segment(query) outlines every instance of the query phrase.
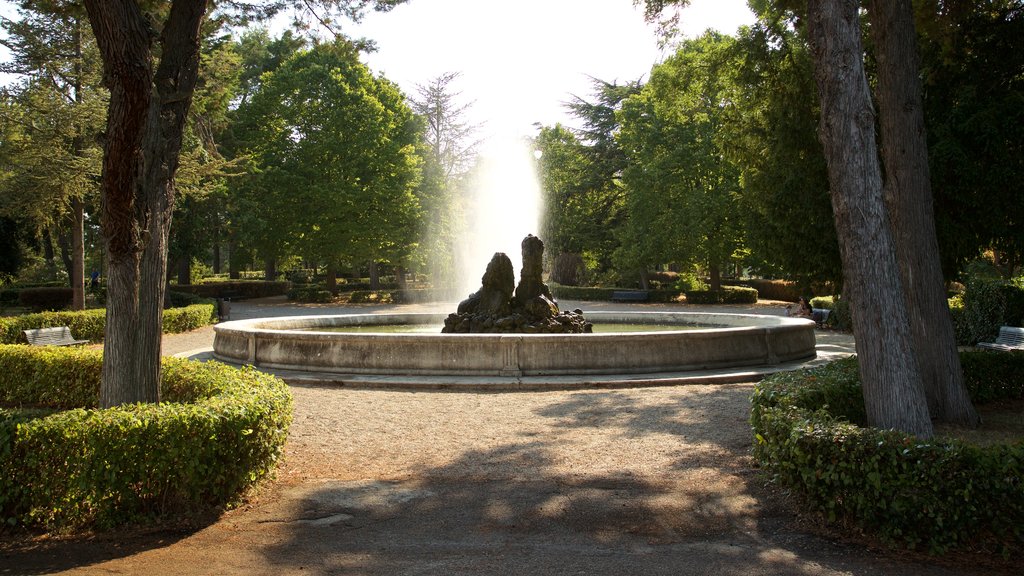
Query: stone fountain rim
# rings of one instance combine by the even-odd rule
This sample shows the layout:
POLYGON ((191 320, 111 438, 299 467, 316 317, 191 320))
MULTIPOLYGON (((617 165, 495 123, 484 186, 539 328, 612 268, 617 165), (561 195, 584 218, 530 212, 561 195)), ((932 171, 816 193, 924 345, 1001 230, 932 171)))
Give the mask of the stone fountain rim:
MULTIPOLYGON (((345 333, 301 330, 319 325, 358 324, 392 324, 400 320, 440 321, 447 315, 440 313, 339 314, 258 318, 226 322, 215 326, 214 358, 233 364, 251 364, 280 376, 292 384, 394 389, 518 391, 587 388, 613 388, 704 383, 749 382, 771 372, 803 366, 815 359, 814 323, 806 319, 754 314, 648 311, 595 311, 585 313, 594 320, 649 321, 670 319, 731 326, 673 331, 578 334, 506 334, 378 333, 345 333), (591 370, 591 364, 559 372, 559 366, 541 371, 525 369, 519 351, 550 345, 569 346, 574 356, 584 350, 602 350, 591 360, 602 363, 608 354, 622 353, 631 358, 666 345, 674 350, 670 356, 687 355, 691 343, 679 348, 681 342, 703 341, 705 349, 718 350, 726 348, 737 338, 751 346, 764 349, 765 361, 750 358, 738 363, 671 362, 667 365, 641 363, 640 368, 591 370), (325 361, 340 352, 343 358, 404 357, 427 345, 430 359, 458 350, 487 349, 473 362, 500 363, 481 368, 436 369, 393 372, 325 361), (279 346, 301 346, 317 363, 299 365, 274 353, 279 346), (594 345, 581 347, 586 341, 594 345)), ((460 362, 461 352, 447 361, 460 362)))
MULTIPOLYGON (((438 333, 381 333, 365 332, 359 333, 360 337, 383 338, 419 338, 442 339, 490 338, 516 336, 540 339, 584 338, 620 338, 631 335, 651 336, 661 334, 696 333, 713 331, 758 330, 774 327, 793 327, 814 325, 809 319, 771 315, 731 313, 663 311, 586 311, 585 318, 620 323, 645 320, 644 324, 670 323, 674 320, 681 324, 704 323, 710 327, 681 331, 666 330, 656 331, 606 332, 587 334, 467 333, 446 334, 438 333), (725 324, 716 323, 712 319, 725 320, 725 324)), ((215 332, 226 332, 237 331, 260 334, 286 334, 299 337, 307 335, 314 336, 329 335, 333 337, 343 333, 300 329, 304 327, 366 325, 385 325, 427 323, 431 320, 442 320, 449 314, 428 312, 410 312, 406 313, 364 313, 282 316, 238 320, 219 323, 214 328, 215 332), (401 319, 417 319, 428 321, 416 322, 402 321, 401 319), (281 323, 293 325, 288 327, 280 327, 281 323), (347 320, 351 322, 337 322, 347 320)))

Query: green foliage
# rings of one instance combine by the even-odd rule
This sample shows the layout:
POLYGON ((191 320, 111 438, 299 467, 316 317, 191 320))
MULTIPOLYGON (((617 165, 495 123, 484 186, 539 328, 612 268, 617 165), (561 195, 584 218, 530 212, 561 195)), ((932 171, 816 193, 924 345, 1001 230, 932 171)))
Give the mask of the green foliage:
POLYGON ((976 278, 968 281, 962 300, 962 310, 953 312, 958 344, 965 345, 973 345, 979 342, 991 342, 997 337, 1000 326, 1024 326, 1024 288, 1009 282, 976 278))
POLYGON ((829 327, 837 330, 848 331, 852 331, 852 311, 848 300, 838 297, 827 296, 812 298, 810 302, 812 308, 817 308, 826 309, 831 311, 826 322, 829 327))
POLYGON ((187 332, 213 323, 216 319, 216 306, 212 304, 195 304, 184 307, 165 309, 163 313, 163 333, 178 333, 187 332))
MULTIPOLYGON (((752 400, 751 421, 755 435, 754 456, 779 483, 799 489, 831 521, 847 519, 889 541, 912 548, 922 546, 935 553, 961 546, 996 545, 1007 551, 1020 549, 1024 538, 1024 442, 982 448, 950 440, 923 441, 897 432, 861 427, 866 418, 855 357, 816 369, 772 375, 757 385, 752 400)), ((961 355, 968 387, 975 401, 1022 397, 1024 382, 1018 375, 1024 370, 1024 354, 965 353, 961 355), (998 385, 988 386, 988 380, 999 381, 998 385)))
POLYGON ((619 243, 615 233, 624 218, 625 198, 620 176, 628 164, 625 152, 616 137, 621 125, 617 113, 626 99, 640 92, 640 81, 620 83, 593 79, 593 100, 575 97, 567 106, 583 126, 578 130, 570 130, 559 125, 542 128, 534 144, 544 153, 540 159, 540 175, 545 207, 542 234, 551 255, 556 256, 562 253, 586 254, 591 262, 588 272, 599 275, 611 266, 612 254, 619 243))
POLYGON ((259 298, 286 294, 291 286, 291 282, 283 281, 239 280, 219 282, 205 284, 185 285, 173 285, 174 291, 192 294, 206 299, 221 298, 243 299, 250 298, 259 298))
MULTIPOLYGON (((798 284, 792 281, 784 280, 749 279, 740 283, 743 285, 756 289, 760 298, 765 299, 795 302, 800 298, 801 294, 798 284)), ((812 300, 812 306, 815 306, 812 300)))
POLYGON ((245 490, 270 473, 282 452, 291 418, 292 398, 286 385, 276 378, 251 369, 239 370, 215 363, 199 363, 176 359, 164 359, 161 404, 140 404, 97 410, 101 354, 77 350, 0 346, 2 405, 0 415, 0 516, 5 522, 60 531, 87 528, 106 528, 172 514, 188 514, 217 508, 234 503, 245 490), (63 411, 27 410, 19 406, 39 406, 63 411))
POLYGON ((415 152, 420 141, 420 125, 395 85, 375 75, 360 61, 355 46, 343 38, 295 53, 272 72, 261 77, 259 89, 236 113, 238 123, 234 133, 240 153, 251 154, 258 168, 255 175, 232 182, 250 243, 266 257, 282 256, 288 249, 325 263, 342 267, 373 261, 400 264, 413 252, 421 213, 414 191, 420 177, 420 158, 415 152))
POLYGON ((735 286, 723 286, 721 290, 695 290, 686 292, 686 302, 692 304, 753 304, 757 302, 758 298, 758 291, 754 288, 735 286))
POLYGON ((816 95, 811 52, 796 30, 782 21, 765 17, 763 21, 737 33, 735 65, 726 72, 731 76, 730 106, 726 109, 723 127, 728 143, 724 148, 727 158, 741 168, 742 186, 738 200, 745 244, 751 251, 749 266, 764 274, 779 274, 802 283, 817 281, 838 281, 841 277, 841 266, 832 210, 825 159, 818 136, 819 108, 816 95))
POLYGON ((294 285, 287 293, 288 300, 309 303, 324 303, 331 302, 334 295, 329 291, 317 284, 310 284, 306 285, 294 285))
MULTIPOLYGON (((98 342, 103 340, 106 320, 104 308, 81 311, 46 312, 9 317, 0 317, 0 344, 12 344, 23 340, 22 330, 52 327, 68 326, 74 338, 98 342)), ((165 333, 178 333, 192 330, 212 323, 215 318, 215 306, 211 303, 189 305, 182 308, 171 308, 163 311, 163 328, 165 333)))
POLYGON ((61 287, 38 287, 34 288, 25 288, 21 289, 18 295, 19 301, 21 305, 34 311, 53 310, 59 310, 69 308, 71 305, 73 296, 71 288, 61 287))
POLYGON ((714 273, 727 264, 742 245, 743 237, 738 209, 739 169, 725 157, 724 116, 730 100, 727 71, 732 65, 734 39, 709 32, 698 39, 684 41, 674 55, 653 69, 650 80, 640 93, 625 100, 620 113, 621 127, 618 139, 629 161, 622 173, 628 217, 620 235, 620 248, 615 255, 616 266, 624 273, 628 271, 642 272, 664 263, 699 264, 714 273))

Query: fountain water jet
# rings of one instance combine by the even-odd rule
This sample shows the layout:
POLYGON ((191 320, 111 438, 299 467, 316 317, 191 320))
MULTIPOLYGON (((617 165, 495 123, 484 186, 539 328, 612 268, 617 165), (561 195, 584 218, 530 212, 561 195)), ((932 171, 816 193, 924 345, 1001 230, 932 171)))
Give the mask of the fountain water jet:
POLYGON ((457 269, 456 287, 459 298, 464 298, 479 286, 481 262, 487 262, 493 253, 500 252, 510 255, 514 269, 519 269, 518 248, 522 238, 539 230, 542 203, 536 168, 536 159, 524 138, 505 135, 492 138, 483 152, 470 192, 466 209, 466 228, 460 238, 457 269))

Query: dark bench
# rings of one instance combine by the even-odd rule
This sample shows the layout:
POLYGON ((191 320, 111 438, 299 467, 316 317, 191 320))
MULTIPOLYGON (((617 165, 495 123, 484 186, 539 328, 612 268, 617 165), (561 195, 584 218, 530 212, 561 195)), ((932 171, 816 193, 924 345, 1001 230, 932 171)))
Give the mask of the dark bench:
POLYGON ((38 346, 66 346, 87 344, 89 340, 77 340, 73 338, 69 327, 64 326, 60 327, 56 327, 24 330, 23 333, 29 345, 38 346))
POLYGON ((997 339, 993 343, 983 342, 979 342, 976 347, 987 349, 1001 351, 1024 351, 1024 328, 1005 326, 1001 326, 999 332, 997 339))
POLYGON ((614 302, 644 302, 648 300, 649 295, 647 291, 629 291, 614 291, 610 299, 614 302))

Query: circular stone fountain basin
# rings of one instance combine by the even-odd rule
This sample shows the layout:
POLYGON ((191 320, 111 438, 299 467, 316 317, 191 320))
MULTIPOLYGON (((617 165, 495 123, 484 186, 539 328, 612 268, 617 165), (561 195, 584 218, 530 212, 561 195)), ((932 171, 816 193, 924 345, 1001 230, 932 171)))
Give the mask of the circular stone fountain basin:
POLYGON ((349 333, 317 331, 321 328, 354 325, 434 324, 443 322, 447 314, 362 314, 266 318, 226 322, 215 326, 214 356, 220 360, 274 369, 366 375, 510 377, 647 374, 748 366, 768 366, 815 358, 814 322, 804 319, 762 315, 667 312, 586 312, 587 320, 596 323, 676 324, 681 330, 583 334, 495 334, 349 333), (682 329, 694 325, 714 327, 682 329))

